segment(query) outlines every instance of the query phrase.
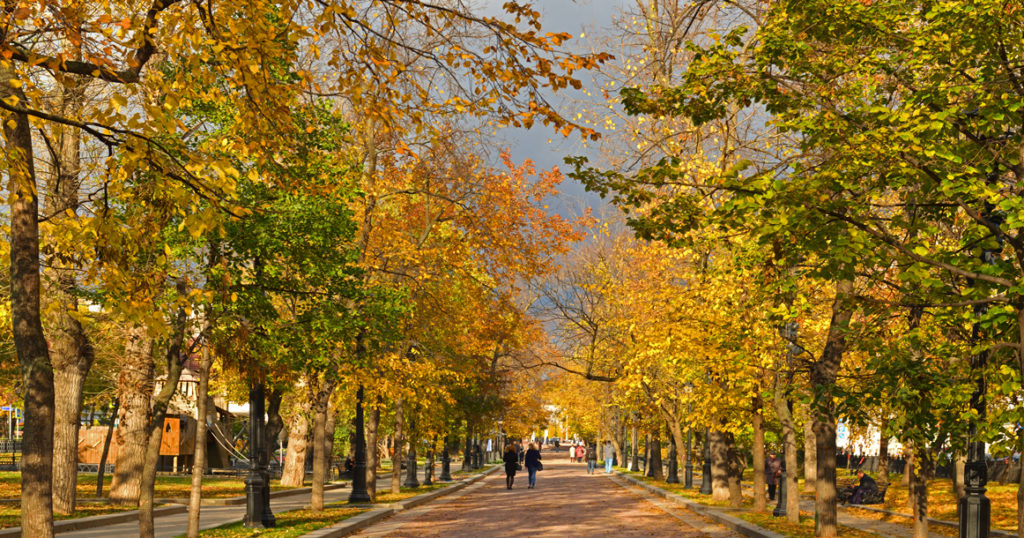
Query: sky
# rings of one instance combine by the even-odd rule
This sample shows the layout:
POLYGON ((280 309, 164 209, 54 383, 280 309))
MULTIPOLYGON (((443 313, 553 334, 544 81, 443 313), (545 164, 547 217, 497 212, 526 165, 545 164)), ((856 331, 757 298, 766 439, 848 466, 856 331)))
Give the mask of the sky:
MULTIPOLYGON (((573 52, 587 52, 593 45, 591 38, 607 33, 612 24, 612 18, 621 12, 626 4, 625 0, 534 0, 534 9, 542 13, 542 32, 567 32, 575 37, 566 46, 573 52)), ((499 131, 499 137, 506 142, 514 162, 530 159, 541 169, 549 169, 558 165, 564 172, 569 170, 562 159, 571 155, 586 155, 595 163, 599 161, 593 146, 586 149, 577 135, 566 138, 546 126, 538 125, 529 130, 510 128, 499 131)), ((583 186, 567 178, 561 187, 562 197, 550 205, 553 211, 568 217, 588 207, 599 214, 611 211, 598 195, 586 192, 583 186)), ((556 104, 565 117, 575 116, 574 105, 568 97, 583 95, 572 91, 564 96, 561 92, 550 96, 551 103, 556 104)), ((504 15, 501 6, 506 0, 485 0, 479 11, 483 14, 498 17, 504 15)), ((596 85, 589 74, 584 72, 579 77, 586 87, 596 90, 596 85)))

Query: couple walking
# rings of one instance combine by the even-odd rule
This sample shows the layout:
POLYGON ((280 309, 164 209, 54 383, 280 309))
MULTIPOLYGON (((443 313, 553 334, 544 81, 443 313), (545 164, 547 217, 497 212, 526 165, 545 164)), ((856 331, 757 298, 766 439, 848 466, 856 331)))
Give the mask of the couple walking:
POLYGON ((507 445, 504 452, 503 460, 505 465, 506 479, 506 485, 507 489, 512 489, 515 475, 517 471, 521 469, 524 464, 528 472, 528 488, 531 489, 535 487, 536 481, 536 473, 543 468, 541 462, 541 454, 534 443, 530 443, 529 448, 524 455, 520 456, 516 447, 514 444, 507 445))

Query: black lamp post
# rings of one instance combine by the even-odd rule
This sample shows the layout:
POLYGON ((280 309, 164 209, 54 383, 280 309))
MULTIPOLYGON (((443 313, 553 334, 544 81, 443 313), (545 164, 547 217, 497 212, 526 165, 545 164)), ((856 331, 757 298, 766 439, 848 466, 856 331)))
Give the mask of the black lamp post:
POLYGON ((450 462, 451 464, 449 448, 449 436, 446 434, 443 441, 444 445, 443 444, 441 472, 438 480, 445 482, 453 481, 450 470, 450 462))
POLYGON ((411 488, 417 488, 421 485, 418 480, 417 473, 418 467, 416 459, 417 453, 416 449, 415 436, 410 435, 410 447, 408 455, 406 480, 403 484, 404 487, 411 488))
POLYGON ((367 490, 366 477, 367 466, 366 455, 366 448, 364 432, 364 415, 363 411, 364 389, 361 384, 357 390, 354 423, 355 434, 354 459, 355 457, 352 479, 352 489, 348 499, 348 503, 363 504, 371 502, 371 498, 367 490))
POLYGON ((276 521, 269 507, 269 474, 267 470, 267 464, 266 451, 263 445, 264 431, 264 387, 262 381, 251 375, 250 380, 249 405, 249 472, 244 480, 246 488, 246 514, 244 520, 244 526, 251 528, 266 528, 275 526, 276 521))
POLYGON ((710 435, 710 431, 706 427, 704 437, 704 454, 702 470, 702 481, 699 491, 701 494, 708 495, 712 493, 711 470, 711 458, 710 435))
MULTIPOLYGON (((964 473, 965 495, 958 502, 959 526, 959 536, 966 538, 987 538, 990 534, 991 509, 990 500, 985 496, 987 480, 986 443, 978 438, 978 422, 985 421, 987 413, 986 393, 987 389, 984 371, 988 361, 988 350, 983 350, 971 357, 971 367, 976 377, 976 386, 971 398, 971 406, 977 414, 977 419, 969 424, 969 442, 964 473)), ((996 238, 1000 245, 1004 242, 999 229, 1004 219, 991 204, 986 203, 984 219, 995 225, 997 232, 996 238)), ((996 265, 998 250, 986 249, 981 252, 981 261, 988 265, 996 265)), ((981 337, 981 329, 980 321, 975 321, 972 330, 972 343, 977 343, 981 337)), ((984 303, 974 307, 975 318, 979 319, 986 314, 988 307, 984 303)), ((993 185, 998 179, 998 168, 988 175, 987 182, 993 185)))
MULTIPOLYGON (((773 511, 773 516, 778 517, 786 516, 787 514, 786 506, 787 500, 786 474, 786 470, 783 466, 777 478, 779 486, 778 489, 778 500, 777 505, 773 511)), ((783 459, 786 457, 783 453, 783 459)))
POLYGON ((427 454, 427 458, 425 464, 425 478, 423 484, 425 486, 433 485, 434 457, 434 450, 436 443, 436 438, 432 440, 430 448, 427 454))

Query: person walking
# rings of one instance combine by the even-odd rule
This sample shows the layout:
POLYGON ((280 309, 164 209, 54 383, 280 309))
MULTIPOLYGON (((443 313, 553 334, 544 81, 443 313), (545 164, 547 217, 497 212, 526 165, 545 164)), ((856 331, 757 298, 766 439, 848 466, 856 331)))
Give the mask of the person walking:
POLYGON ((603 450, 603 455, 605 462, 605 467, 606 473, 610 474, 612 472, 613 462, 615 455, 615 450, 613 445, 610 441, 606 441, 603 450))
POLYGON ((764 470, 764 478, 767 485, 769 499, 774 501, 778 483, 778 477, 781 471, 782 463, 775 453, 771 453, 765 463, 764 470))
POLYGON ((531 443, 524 456, 525 466, 528 472, 528 489, 532 489, 535 488, 536 482, 536 473, 542 469, 541 456, 540 452, 534 443, 531 443))
POLYGON ((597 450, 595 444, 588 444, 586 450, 585 455, 587 466, 587 473, 592 475, 596 467, 597 455, 597 450))
POLYGON ((581 442, 575 447, 576 457, 576 461, 581 463, 584 462, 584 458, 586 451, 586 449, 583 442, 581 442))
POLYGON ((506 487, 511 490, 513 486, 515 474, 519 469, 519 460, 515 445, 510 444, 505 447, 503 458, 506 476, 506 487))

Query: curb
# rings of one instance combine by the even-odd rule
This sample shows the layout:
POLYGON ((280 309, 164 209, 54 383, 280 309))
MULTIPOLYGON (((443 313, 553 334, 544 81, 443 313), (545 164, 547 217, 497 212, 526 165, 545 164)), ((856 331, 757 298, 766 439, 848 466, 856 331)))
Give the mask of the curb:
POLYGON ((649 492, 671 501, 684 506, 692 512, 705 516, 743 535, 753 538, 786 538, 782 535, 768 530, 726 513, 721 509, 709 507, 649 484, 619 471, 615 471, 616 476, 649 492))
POLYGON ((435 499, 455 492, 483 479, 500 468, 500 466, 495 466, 490 469, 474 475, 464 480, 442 488, 413 497, 397 503, 393 506, 377 508, 342 521, 337 524, 319 529, 302 536, 313 538, 336 538, 348 536, 391 516, 397 513, 426 503, 435 499))
MULTIPOLYGON (((108 514, 58 521, 54 521, 53 529, 55 533, 89 529, 125 522, 138 521, 138 509, 120 513, 108 514)), ((154 519, 161 516, 178 514, 187 512, 187 507, 182 505, 174 505, 154 508, 154 519)), ((22 535, 20 526, 0 530, 0 537, 18 537, 22 535)))

